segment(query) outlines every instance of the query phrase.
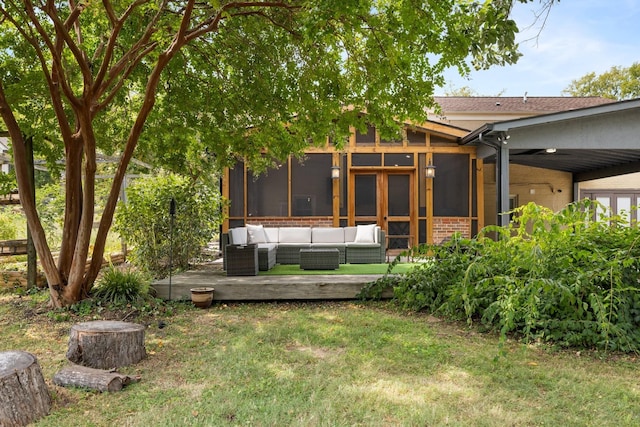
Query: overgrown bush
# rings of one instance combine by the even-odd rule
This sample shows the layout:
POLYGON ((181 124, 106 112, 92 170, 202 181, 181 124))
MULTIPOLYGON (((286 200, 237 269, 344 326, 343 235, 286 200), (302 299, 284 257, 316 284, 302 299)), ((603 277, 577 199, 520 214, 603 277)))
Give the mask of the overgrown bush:
POLYGON ((11 240, 16 239, 17 234, 17 230, 15 221, 16 213, 11 210, 10 208, 0 207, 0 240, 11 240))
POLYGON ((121 269, 114 266, 110 266, 105 269, 102 277, 97 281, 96 285, 93 289, 93 294, 96 298, 105 303, 122 304, 131 303, 144 298, 148 295, 150 286, 150 280, 148 276, 138 271, 130 269, 121 269))
POLYGON ((414 250, 428 261, 423 265, 400 279, 394 288, 395 297, 406 308, 429 311, 455 318, 464 318, 471 322, 479 322, 504 334, 515 333, 530 341, 548 341, 559 345, 625 351, 640 351, 640 231, 637 226, 625 226, 625 218, 613 217, 592 221, 594 202, 586 200, 569 206, 557 213, 531 203, 515 210, 517 223, 506 228, 488 226, 476 239, 463 239, 457 236, 441 246, 423 246, 414 250), (494 240, 483 236, 491 232, 500 236, 494 240))
POLYGON ((201 253, 201 248, 212 239, 221 221, 220 197, 218 189, 175 175, 162 175, 136 180, 127 190, 127 203, 119 205, 115 217, 115 229, 132 248, 130 258, 134 264, 152 272, 159 277, 167 274, 170 260, 174 268, 187 269, 190 260, 201 253), (176 210, 173 221, 170 214, 170 202, 173 197, 176 203, 176 210))

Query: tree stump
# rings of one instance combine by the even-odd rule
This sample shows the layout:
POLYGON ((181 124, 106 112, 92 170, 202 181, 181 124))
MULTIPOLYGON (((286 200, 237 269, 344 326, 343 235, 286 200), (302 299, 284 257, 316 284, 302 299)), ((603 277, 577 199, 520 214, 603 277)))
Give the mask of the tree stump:
POLYGON ((125 386, 131 383, 139 381, 139 377, 133 377, 118 373, 112 370, 104 370, 91 368, 74 364, 64 368, 53 377, 54 384, 65 387, 70 386, 87 388, 103 392, 112 392, 119 391, 125 386))
POLYGON ((51 398, 40 368, 35 357, 29 353, 21 351, 6 351, 0 353, 0 426, 6 427, 23 426, 33 422, 47 415, 51 408, 51 398))
POLYGON ((84 366, 100 369, 112 369, 137 363, 145 357, 144 337, 145 327, 141 325, 118 321, 92 321, 77 324, 71 327, 69 346, 66 357, 72 362, 84 366))

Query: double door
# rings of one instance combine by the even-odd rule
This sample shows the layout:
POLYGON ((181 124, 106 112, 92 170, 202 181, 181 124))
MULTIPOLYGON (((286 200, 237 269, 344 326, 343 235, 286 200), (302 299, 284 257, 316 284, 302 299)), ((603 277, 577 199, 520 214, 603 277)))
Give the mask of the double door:
POLYGON ((413 208, 415 196, 414 171, 374 171, 370 172, 353 172, 353 189, 350 193, 354 195, 352 202, 353 223, 357 224, 376 223, 387 233, 387 249, 406 249, 416 244, 415 238, 416 234, 416 228, 415 223, 412 219, 415 209, 413 208))

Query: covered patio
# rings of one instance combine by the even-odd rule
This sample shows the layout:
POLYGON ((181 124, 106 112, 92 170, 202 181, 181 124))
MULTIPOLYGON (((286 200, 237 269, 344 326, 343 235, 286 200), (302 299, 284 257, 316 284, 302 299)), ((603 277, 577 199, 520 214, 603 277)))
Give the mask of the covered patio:
MULTIPOLYGON (((461 145, 477 146, 477 156, 487 164, 494 163, 496 170, 497 225, 509 224, 509 203, 510 185, 509 164, 515 164, 571 173, 573 183, 572 200, 580 199, 579 183, 591 180, 640 172, 640 99, 630 100, 550 114, 487 124, 461 138, 461 145)), ((640 183, 630 182, 629 187, 640 188, 640 183)))

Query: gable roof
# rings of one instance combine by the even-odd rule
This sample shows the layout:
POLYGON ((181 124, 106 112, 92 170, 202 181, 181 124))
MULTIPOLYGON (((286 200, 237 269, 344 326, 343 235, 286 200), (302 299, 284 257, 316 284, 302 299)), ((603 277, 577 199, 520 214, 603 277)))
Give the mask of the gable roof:
POLYGON ((440 105, 441 109, 444 114, 457 113, 499 113, 514 114, 523 113, 526 115, 537 114, 541 114, 578 109, 611 103, 615 102, 615 100, 601 97, 527 97, 526 95, 522 97, 464 97, 460 96, 446 97, 434 97, 435 102, 440 105))

